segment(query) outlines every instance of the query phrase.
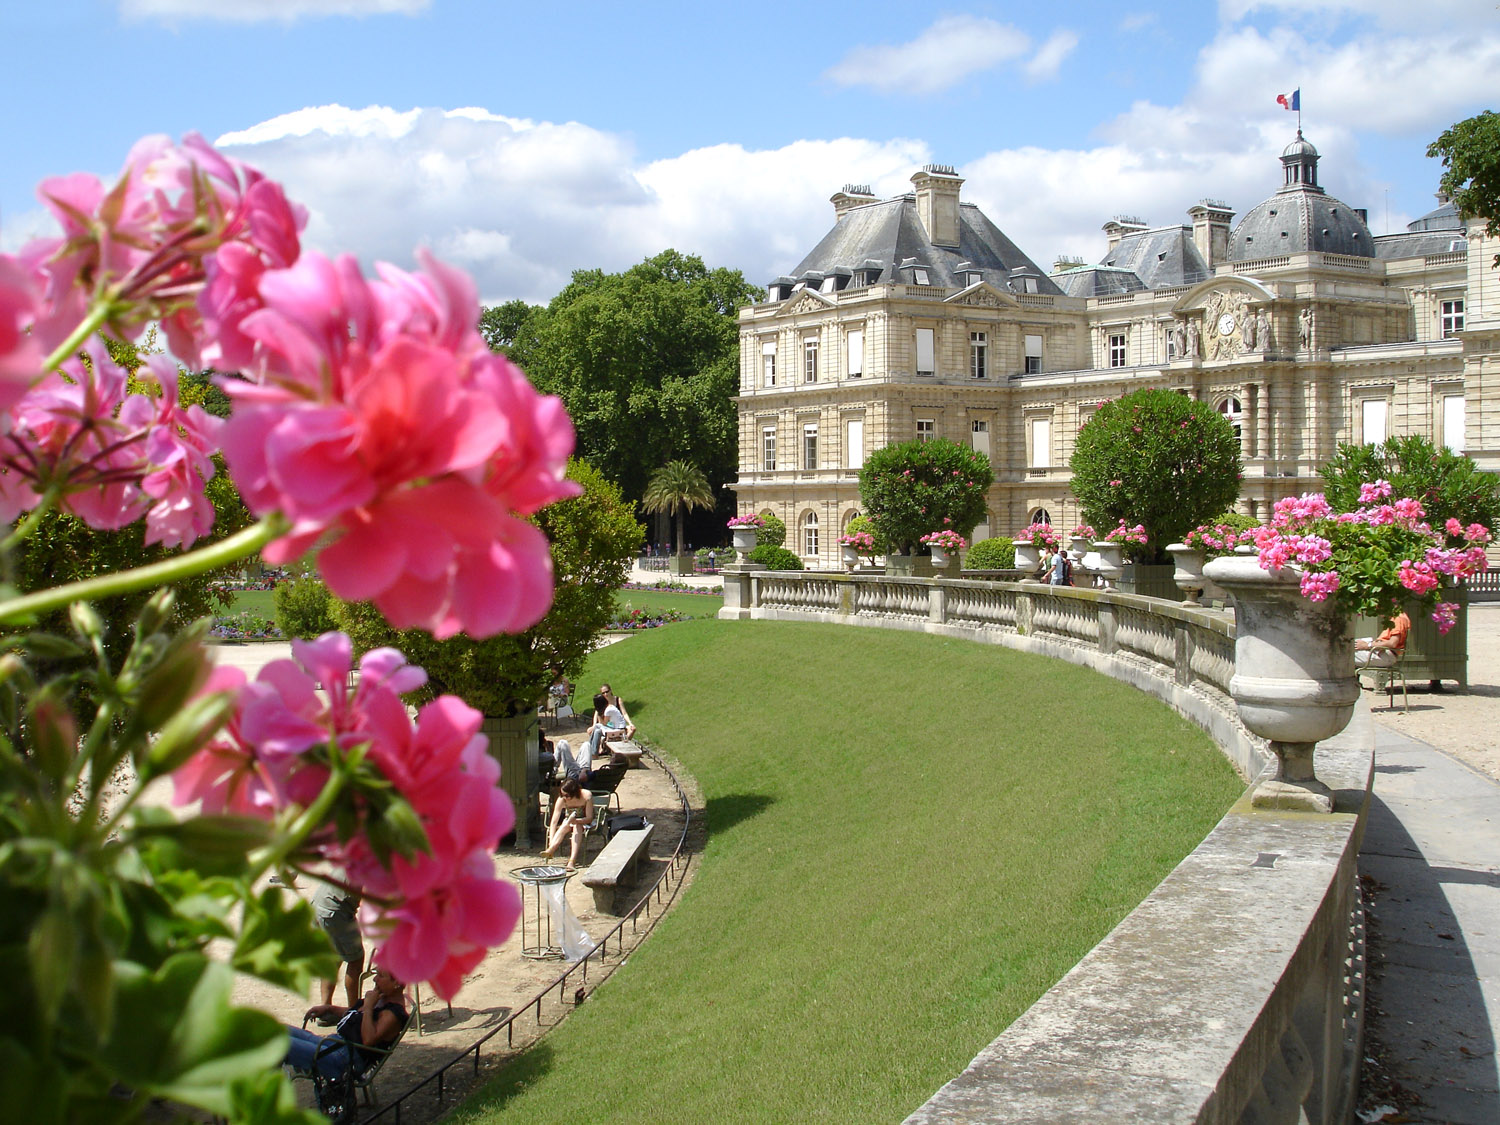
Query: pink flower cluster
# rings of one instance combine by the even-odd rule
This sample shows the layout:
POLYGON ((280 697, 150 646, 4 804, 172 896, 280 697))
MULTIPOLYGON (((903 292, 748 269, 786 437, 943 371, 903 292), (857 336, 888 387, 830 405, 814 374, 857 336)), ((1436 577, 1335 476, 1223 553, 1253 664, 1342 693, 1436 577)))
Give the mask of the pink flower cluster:
POLYGON ((508 937, 520 912, 516 889, 495 877, 491 853, 515 821, 511 805, 496 784, 500 771, 479 731, 481 715, 454 696, 440 696, 410 718, 401 696, 424 684, 427 676, 393 649, 376 649, 361 658, 357 688, 347 687, 353 646, 347 636, 331 632, 313 641, 293 641, 294 659, 271 662, 248 684, 239 670, 223 667, 215 670, 204 691, 239 690, 238 705, 225 731, 174 774, 177 804, 201 801, 203 811, 269 818, 287 807, 312 805, 344 758, 364 756, 413 808, 427 833, 429 848, 410 857, 393 856, 383 865, 361 829, 374 811, 350 789, 341 794, 340 824, 358 826, 352 834, 326 831, 313 839, 321 857, 344 869, 367 898, 360 921, 381 943, 380 960, 403 980, 431 980, 439 994, 449 999, 488 949, 508 937))
POLYGON ((746 513, 748 514, 733 517, 728 520, 726 526, 732 529, 754 528, 758 529, 766 526, 766 520, 757 513, 746 513))
POLYGON ((1242 532, 1226 524, 1215 524, 1196 527, 1185 536, 1184 543, 1205 555, 1222 555, 1231 553, 1241 543, 1250 543, 1253 539, 1253 534, 1249 532, 1242 532))
MULTIPOLYGON (((1415 498, 1398 498, 1391 504, 1392 485, 1380 479, 1361 486, 1361 507, 1353 512, 1335 514, 1321 493, 1285 498, 1274 505, 1271 525, 1257 529, 1254 535, 1261 567, 1270 570, 1292 565, 1302 568, 1301 592, 1312 600, 1321 601, 1341 591, 1351 596, 1353 605, 1379 605, 1383 613, 1406 598, 1429 599, 1440 588, 1443 576, 1464 579, 1488 568, 1483 544, 1490 540, 1490 531, 1477 523, 1466 528, 1455 518, 1444 524, 1447 534, 1464 540, 1464 546, 1451 548, 1425 521, 1424 506, 1415 498)), ((1456 612, 1451 605, 1439 604, 1433 618, 1443 633, 1452 627, 1456 612)))
POLYGON ((1096 532, 1093 526, 1085 523, 1081 523, 1073 528, 1071 533, 1074 538, 1093 540, 1096 536, 1096 532))
POLYGON ((838 541, 841 545, 851 547, 861 554, 873 554, 875 547, 874 536, 868 532, 854 532, 840 536, 838 541))
POLYGON ((1059 542, 1059 536, 1049 523, 1033 523, 1026 526, 1015 538, 1015 542, 1025 542, 1037 547, 1055 547, 1059 542))
POLYGON ((956 532, 949 530, 941 530, 921 536, 920 542, 931 546, 935 546, 948 551, 958 551, 967 548, 968 544, 967 540, 956 532))
POLYGON ((1139 524, 1129 528, 1122 518, 1118 526, 1105 534, 1104 541, 1113 543, 1143 545, 1147 542, 1148 537, 1143 525, 1139 524))

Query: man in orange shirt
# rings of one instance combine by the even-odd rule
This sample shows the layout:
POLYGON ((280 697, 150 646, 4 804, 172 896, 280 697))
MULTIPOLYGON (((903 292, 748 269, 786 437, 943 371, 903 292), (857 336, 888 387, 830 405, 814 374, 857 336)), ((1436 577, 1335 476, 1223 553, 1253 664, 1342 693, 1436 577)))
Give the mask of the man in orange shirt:
POLYGON ((1411 628, 1410 617, 1402 610, 1392 620, 1391 625, 1374 638, 1360 638, 1355 641, 1355 663, 1357 669, 1370 667, 1379 668, 1392 667, 1403 651, 1411 628))

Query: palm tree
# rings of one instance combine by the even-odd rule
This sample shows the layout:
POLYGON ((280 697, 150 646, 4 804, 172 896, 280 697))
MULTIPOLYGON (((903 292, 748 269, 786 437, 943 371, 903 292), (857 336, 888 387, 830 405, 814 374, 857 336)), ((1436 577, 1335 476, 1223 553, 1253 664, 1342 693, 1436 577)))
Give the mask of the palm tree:
POLYGON ((642 505, 646 512, 666 512, 675 517, 676 537, 676 550, 679 555, 685 554, 683 526, 684 513, 697 508, 711 509, 716 502, 705 474, 693 464, 681 460, 668 462, 652 476, 645 490, 642 505))

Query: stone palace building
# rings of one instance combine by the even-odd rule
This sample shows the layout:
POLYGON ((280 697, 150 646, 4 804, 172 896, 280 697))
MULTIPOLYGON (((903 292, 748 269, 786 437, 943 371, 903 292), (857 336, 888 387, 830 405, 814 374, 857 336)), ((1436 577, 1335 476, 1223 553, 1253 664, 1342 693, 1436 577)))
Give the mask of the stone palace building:
POLYGON ((1189 209, 1190 224, 1155 227, 1125 216, 1105 223, 1106 250, 1098 264, 1063 261, 1044 272, 959 191, 964 181, 949 167, 930 165, 912 177, 913 192, 883 202, 858 185, 834 194, 835 225, 790 275, 773 280, 764 301, 741 310, 738 510, 777 514, 788 526, 787 544, 811 567, 836 567, 839 535, 860 506, 857 474, 870 450, 914 438, 947 437, 988 453, 997 474, 976 539, 1010 534, 1037 518, 1070 530, 1080 519, 1067 468, 1076 432, 1100 403, 1141 387, 1167 387, 1210 403, 1235 424, 1245 459, 1240 508, 1262 518, 1277 498, 1320 487, 1318 471, 1340 444, 1419 432, 1500 470, 1500 277, 1492 263, 1499 246, 1445 203, 1398 234, 1371 236, 1364 212, 1329 196, 1318 184, 1318 153, 1299 133, 1281 155, 1282 185, 1237 221, 1226 204, 1208 199, 1189 209))

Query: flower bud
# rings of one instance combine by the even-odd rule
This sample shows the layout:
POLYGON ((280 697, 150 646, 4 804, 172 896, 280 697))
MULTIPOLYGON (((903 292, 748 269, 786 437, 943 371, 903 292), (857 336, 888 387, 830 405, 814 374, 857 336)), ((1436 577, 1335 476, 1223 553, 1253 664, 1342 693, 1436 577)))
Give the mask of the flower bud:
POLYGON ((206 743, 231 716, 238 702, 238 694, 231 692, 209 694, 193 701, 166 721, 158 738, 150 745, 138 766, 143 782, 176 769, 206 743))
POLYGON ((80 636, 95 642, 102 638, 104 627, 102 619, 89 603, 80 601, 72 603, 69 608, 70 621, 74 629, 80 636))

